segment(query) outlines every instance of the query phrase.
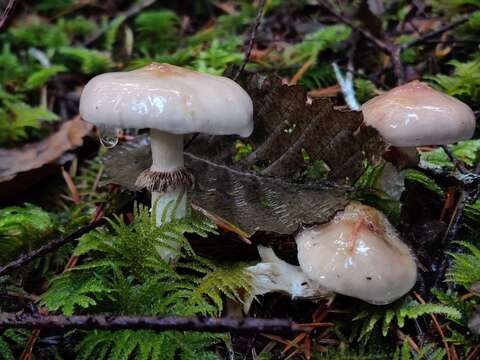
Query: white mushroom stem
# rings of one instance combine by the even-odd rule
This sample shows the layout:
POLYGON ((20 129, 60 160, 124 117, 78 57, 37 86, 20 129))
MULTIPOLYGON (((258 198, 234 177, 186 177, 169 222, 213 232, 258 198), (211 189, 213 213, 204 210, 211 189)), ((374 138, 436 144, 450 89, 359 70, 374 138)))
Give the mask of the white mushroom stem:
MULTIPOLYGON (((171 134, 157 130, 151 129, 151 136, 152 164, 150 168, 151 172, 166 173, 170 172, 172 173, 184 167, 183 136, 179 135, 171 134)), ((178 218, 184 217, 186 213, 186 195, 179 199, 179 198, 185 191, 185 185, 181 182, 172 189, 164 192, 152 191, 152 204, 156 204, 156 222, 157 226, 163 225, 162 216, 165 209, 169 204, 175 203, 178 199, 180 201, 173 217, 178 218)), ((172 217, 172 212, 173 207, 171 204, 171 208, 166 218, 166 222, 170 221, 172 217)))
POLYGON ((262 261, 255 265, 245 269, 253 275, 253 297, 246 300, 244 310, 247 312, 254 297, 260 295, 272 292, 279 292, 288 294, 293 298, 306 298, 310 299, 323 298, 333 293, 321 287, 317 284, 308 279, 299 266, 292 265, 278 258, 273 249, 268 247, 258 246, 258 251, 262 261))

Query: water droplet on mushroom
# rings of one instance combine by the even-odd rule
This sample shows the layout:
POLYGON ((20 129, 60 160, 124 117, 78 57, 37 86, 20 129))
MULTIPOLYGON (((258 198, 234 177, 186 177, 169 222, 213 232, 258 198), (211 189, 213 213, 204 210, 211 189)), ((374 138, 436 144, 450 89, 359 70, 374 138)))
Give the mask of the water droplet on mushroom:
POLYGON ((107 148, 112 148, 116 146, 118 142, 119 139, 118 134, 118 129, 101 126, 98 127, 100 141, 103 146, 107 148))

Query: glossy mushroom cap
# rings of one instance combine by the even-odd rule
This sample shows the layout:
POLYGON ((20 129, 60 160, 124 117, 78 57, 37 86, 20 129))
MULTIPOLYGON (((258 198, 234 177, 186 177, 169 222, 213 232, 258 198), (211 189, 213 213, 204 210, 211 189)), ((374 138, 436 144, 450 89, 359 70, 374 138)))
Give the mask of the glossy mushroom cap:
POLYGON ((457 99, 433 89, 426 84, 418 81, 413 81, 395 88, 370 100, 361 106, 365 123, 377 129, 387 143, 399 147, 448 144, 472 138, 475 128, 475 116, 470 107, 457 99))
POLYGON ((417 272, 416 265, 409 249, 398 237, 395 230, 383 214, 375 209, 356 202, 352 202, 329 223, 301 231, 296 237, 300 267, 307 277, 321 286, 334 292, 361 299, 371 304, 389 304, 408 292, 415 285, 417 272))
POLYGON ((237 134, 241 136, 249 136, 253 129, 253 104, 248 94, 235 82, 225 77, 206 74, 167 64, 154 63, 134 71, 106 73, 95 77, 85 86, 80 101, 80 113, 83 119, 92 123, 108 127, 149 128, 173 134, 185 134, 197 132, 215 135, 237 134))

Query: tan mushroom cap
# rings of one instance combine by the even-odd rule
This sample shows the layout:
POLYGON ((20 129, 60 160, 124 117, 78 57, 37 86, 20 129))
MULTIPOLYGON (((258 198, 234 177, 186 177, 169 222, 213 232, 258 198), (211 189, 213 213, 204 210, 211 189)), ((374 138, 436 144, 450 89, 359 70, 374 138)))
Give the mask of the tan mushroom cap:
POLYGON ((80 113, 83 119, 92 123, 109 127, 142 128, 150 128, 173 134, 184 134, 198 132, 216 135, 236 134, 249 137, 253 129, 253 104, 248 94, 235 82, 225 77, 210 75, 167 64, 154 63, 134 71, 106 73, 95 77, 85 86, 80 101, 80 113))
POLYGON ((475 128, 475 116, 470 107, 457 99, 433 89, 426 84, 419 81, 413 81, 395 88, 370 100, 361 106, 365 123, 377 129, 385 140, 392 145, 400 147, 430 145, 439 145, 448 144, 472 138, 475 128))
POLYGON ((361 299, 369 303, 378 304, 386 304, 394 301, 409 291, 415 285, 417 272, 416 265, 409 249, 398 237, 395 230, 382 213, 375 209, 352 201, 343 211, 338 213, 330 223, 301 231, 296 237, 299 264, 306 276, 321 286, 334 292, 361 299))

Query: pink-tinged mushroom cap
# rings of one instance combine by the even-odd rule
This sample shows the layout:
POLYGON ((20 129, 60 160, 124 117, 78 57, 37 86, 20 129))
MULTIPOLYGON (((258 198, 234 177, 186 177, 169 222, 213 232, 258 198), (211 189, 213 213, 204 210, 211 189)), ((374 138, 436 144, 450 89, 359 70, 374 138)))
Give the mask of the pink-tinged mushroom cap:
POLYGON ((386 142, 394 146, 400 147, 448 144, 472 138, 475 128, 475 117, 471 108, 457 99, 433 89, 426 84, 419 81, 413 81, 395 88, 382 95, 376 97, 363 104, 362 109, 365 123, 377 129, 386 142))
POLYGON ((413 287, 416 281, 417 271, 414 259, 408 246, 400 240, 394 228, 380 211, 357 202, 353 201, 341 212, 337 213, 333 220, 326 224, 303 230, 295 237, 298 251, 298 260, 301 268, 309 280, 317 283, 322 289, 361 299, 371 304, 386 304, 391 303, 405 294, 413 287))
POLYGON ((108 127, 147 128, 159 130, 166 133, 179 135, 197 132, 214 135, 231 135, 235 134, 245 137, 250 135, 253 129, 253 104, 248 94, 235 82, 229 78, 211 75, 168 64, 153 63, 139 69, 125 72, 115 72, 98 75, 88 82, 83 91, 80 101, 80 113, 83 119, 97 125, 108 127))

